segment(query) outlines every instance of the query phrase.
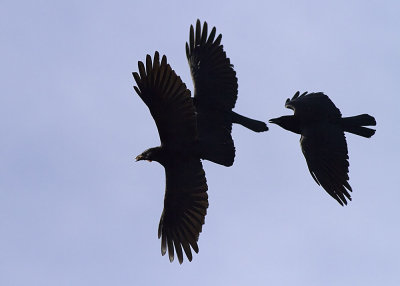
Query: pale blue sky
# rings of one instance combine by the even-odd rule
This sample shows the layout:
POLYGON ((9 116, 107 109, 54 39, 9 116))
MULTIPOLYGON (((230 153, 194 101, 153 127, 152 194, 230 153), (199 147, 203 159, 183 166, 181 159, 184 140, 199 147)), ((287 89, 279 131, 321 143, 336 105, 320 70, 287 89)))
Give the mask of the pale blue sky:
POLYGON ((399 125, 400 1, 176 1, 1 1, 0 10, 0 286, 41 285, 73 286, 86 285, 325 285, 400 285, 400 245, 399 216, 400 190, 398 182, 400 131, 399 125), (137 62, 157 50, 168 57, 169 62, 191 90, 192 85, 184 47, 191 26, 199 18, 223 34, 222 42, 237 72, 239 83, 239 96, 235 111, 264 121, 292 112, 284 108, 284 101, 296 91, 324 91, 346 116, 369 113, 378 121, 377 134, 371 140, 347 134, 350 159, 350 179, 353 201, 346 207, 342 207, 314 182, 309 173, 299 146, 299 136, 272 125, 267 133, 255 134, 239 126, 232 128, 237 152, 235 166, 227 168, 204 161, 209 190, 210 206, 199 242, 200 252, 182 266, 161 256, 157 230, 164 194, 164 169, 156 163, 134 163, 134 157, 145 149, 159 144, 157 129, 146 107, 134 91, 131 72, 137 70, 137 62))

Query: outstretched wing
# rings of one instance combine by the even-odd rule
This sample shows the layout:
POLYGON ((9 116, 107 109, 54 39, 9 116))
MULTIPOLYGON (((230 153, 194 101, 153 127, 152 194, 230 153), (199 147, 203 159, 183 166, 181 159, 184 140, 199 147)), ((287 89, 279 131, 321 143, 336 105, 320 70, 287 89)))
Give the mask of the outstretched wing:
POLYGON ((196 101, 203 102, 213 107, 232 110, 237 99, 238 87, 236 74, 230 61, 223 49, 221 42, 222 36, 220 33, 215 40, 216 30, 215 26, 208 37, 207 24, 205 21, 202 30, 199 19, 196 23, 196 32, 191 24, 189 43, 186 43, 186 53, 190 68, 195 90, 194 95, 196 101))
POLYGON ((286 99, 285 107, 293 110, 295 115, 305 120, 309 118, 313 120, 328 119, 333 119, 342 117, 340 111, 329 98, 328 96, 321 92, 308 94, 307 91, 300 95, 298 90, 291 99, 286 99))
POLYGON ((348 182, 349 177, 348 174, 349 170, 348 153, 347 145, 344 133, 338 126, 330 124, 322 123, 304 129, 300 140, 302 151, 304 155, 310 172, 315 181, 325 189, 329 194, 342 205, 347 203, 347 199, 351 201, 351 197, 348 191, 352 191, 351 187, 348 182))
POLYGON ((134 72, 133 76, 137 84, 134 88, 135 90, 149 108, 150 112, 156 123, 162 145, 167 145, 171 148, 179 148, 183 145, 192 143, 197 137, 197 128, 195 110, 190 92, 180 78, 170 66, 167 62, 166 56, 162 56, 161 64, 159 60, 159 53, 155 52, 153 63, 150 54, 146 58, 146 67, 142 61, 138 62, 139 73, 134 72))
POLYGON ((197 253, 199 249, 197 243, 199 235, 202 230, 208 206, 208 202, 207 187, 205 175, 202 165, 199 159, 191 158, 181 158, 165 166, 166 176, 166 190, 164 202, 164 209, 160 221, 158 232, 159 239, 161 236, 161 251, 163 256, 168 249, 169 260, 172 262, 174 258, 174 248, 180 263, 184 262, 182 248, 190 262, 192 258, 191 248, 197 253))
POLYGON ((237 99, 238 87, 236 73, 225 53, 221 44, 221 34, 216 37, 216 29, 214 26, 208 36, 208 29, 206 21, 201 29, 200 20, 197 20, 195 32, 192 24, 190 30, 189 43, 186 43, 186 53, 194 85, 194 101, 197 113, 197 121, 200 141, 204 142, 208 145, 206 154, 203 153, 205 159, 228 166, 232 165, 235 154, 235 150, 233 140, 231 136, 232 124, 232 119, 229 112, 234 108, 237 99))

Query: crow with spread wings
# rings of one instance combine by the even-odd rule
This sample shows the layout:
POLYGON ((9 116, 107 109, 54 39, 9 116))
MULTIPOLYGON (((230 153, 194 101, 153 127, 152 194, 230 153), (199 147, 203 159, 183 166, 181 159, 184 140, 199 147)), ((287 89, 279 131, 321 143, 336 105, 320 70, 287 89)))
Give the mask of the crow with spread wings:
POLYGON ((133 76, 137 84, 135 90, 147 106, 156 123, 160 138, 161 146, 148 149, 138 156, 136 160, 158 161, 165 168, 166 184, 164 207, 159 224, 158 235, 161 240, 161 251, 163 256, 168 250, 170 262, 174 260, 174 248, 179 262, 183 263, 183 251, 190 262, 192 258, 191 248, 197 253, 198 249, 197 241, 204 222, 208 206, 207 184, 204 171, 200 159, 205 159, 226 166, 230 166, 234 163, 235 149, 231 135, 232 123, 238 123, 256 132, 260 132, 268 130, 265 123, 242 116, 232 111, 237 99, 238 87, 236 74, 220 43, 222 36, 216 36, 215 26, 208 36, 206 21, 202 28, 198 19, 195 30, 190 26, 190 39, 186 46, 186 52, 194 84, 194 98, 191 97, 190 92, 180 78, 169 65, 164 55, 160 62, 159 53, 155 52, 153 60, 147 55, 145 64, 139 61, 138 65, 139 73, 134 72, 133 76))
POLYGON ((351 197, 349 193, 352 189, 348 182, 349 178, 348 174, 349 161, 348 152, 346 140, 344 132, 349 132, 364 137, 369 138, 375 134, 375 130, 363 126, 376 126, 375 118, 367 114, 349 117, 343 117, 338 109, 329 98, 329 97, 321 92, 308 94, 307 92, 301 94, 297 91, 292 99, 287 99, 285 107, 294 110, 294 115, 284 116, 269 120, 270 123, 274 123, 285 129, 301 135, 300 144, 311 175, 318 185, 320 185, 336 200, 342 205, 347 204, 347 199, 351 201, 351 197))

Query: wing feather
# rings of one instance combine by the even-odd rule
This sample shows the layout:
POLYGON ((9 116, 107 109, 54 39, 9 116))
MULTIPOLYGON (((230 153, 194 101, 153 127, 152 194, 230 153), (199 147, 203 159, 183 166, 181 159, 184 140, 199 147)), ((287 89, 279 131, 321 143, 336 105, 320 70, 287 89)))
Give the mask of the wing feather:
POLYGON ((236 73, 233 68, 222 47, 220 44, 222 37, 221 33, 214 41, 216 30, 214 26, 210 34, 207 39, 207 24, 205 21, 202 28, 199 20, 196 21, 196 29, 190 28, 189 44, 186 42, 186 47, 187 56, 195 89, 194 97, 199 101, 206 100, 211 105, 215 105, 222 108, 231 110, 235 105, 237 98, 237 80, 236 73), (231 89, 225 89, 227 85, 231 89))
POLYGON ((191 158, 179 159, 172 163, 165 166, 166 176, 166 190, 164 202, 164 209, 160 220, 159 229, 159 236, 162 242, 162 254, 164 255, 168 249, 169 260, 173 261, 174 257, 174 247, 180 264, 183 260, 183 256, 182 247, 187 257, 191 262, 192 256, 190 246, 197 254, 198 250, 197 241, 203 225, 207 211, 208 205, 207 185, 204 171, 201 163, 199 159, 191 158))
POLYGON ((347 200, 352 200, 349 191, 353 191, 348 182, 349 177, 348 174, 349 170, 348 153, 347 145, 344 133, 340 128, 332 124, 319 124, 304 129, 300 140, 302 149, 304 155, 310 172, 315 181, 320 185, 335 199, 342 205, 347 204, 347 200))
POLYGON ((138 65, 139 73, 134 72, 133 76, 137 84, 134 88, 137 93, 148 107, 156 123, 159 132, 161 143, 172 148, 180 148, 184 145, 191 144, 198 138, 197 131, 197 125, 194 107, 190 92, 180 78, 169 65, 165 56, 162 57, 161 64, 159 60, 159 53, 155 51, 154 60, 152 61, 151 56, 147 54, 145 64, 139 60, 138 65))

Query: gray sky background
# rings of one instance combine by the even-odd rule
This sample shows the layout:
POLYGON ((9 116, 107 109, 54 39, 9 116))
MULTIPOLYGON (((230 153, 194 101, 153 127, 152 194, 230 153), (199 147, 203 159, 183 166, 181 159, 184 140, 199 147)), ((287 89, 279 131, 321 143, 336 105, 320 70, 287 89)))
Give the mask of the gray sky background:
POLYGON ((5 1, 0 2, 0 135, 0 285, 58 285, 312 285, 400 285, 399 176, 399 133, 400 1, 119 1, 5 1), (239 126, 232 128, 237 154, 234 166, 228 168, 204 161, 209 188, 209 209, 199 243, 200 250, 191 263, 169 263, 168 257, 161 257, 157 229, 162 209, 165 183, 163 168, 156 163, 135 163, 133 158, 145 149, 159 144, 157 129, 147 108, 134 91, 131 72, 137 70, 137 62, 156 50, 167 55, 170 64, 192 91, 192 85, 184 48, 190 26, 199 18, 224 35, 222 42, 237 72, 239 83, 239 96, 235 111, 264 121, 292 112, 284 108, 284 101, 296 91, 322 91, 329 95, 345 117, 369 112, 378 122, 376 135, 371 140, 347 134, 350 159, 350 183, 353 188, 353 201, 346 207, 342 207, 314 182, 309 173, 299 146, 299 136, 272 125, 267 133, 255 134, 239 126))

